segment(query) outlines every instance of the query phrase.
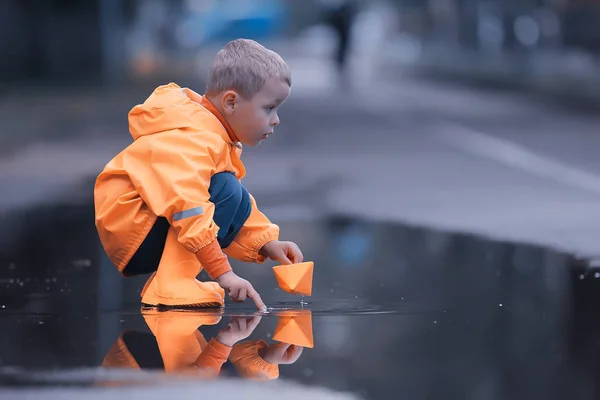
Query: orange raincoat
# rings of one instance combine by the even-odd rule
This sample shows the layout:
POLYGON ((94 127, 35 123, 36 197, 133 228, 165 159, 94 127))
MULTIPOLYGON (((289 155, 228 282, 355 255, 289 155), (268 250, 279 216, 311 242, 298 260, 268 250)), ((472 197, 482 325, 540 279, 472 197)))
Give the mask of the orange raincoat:
MULTIPOLYGON (((189 89, 171 83, 157 88, 143 104, 135 106, 129 113, 129 128, 134 141, 107 164, 97 179, 94 193, 97 230, 106 253, 121 273, 160 216, 164 216, 178 232, 178 241, 190 252, 195 253, 216 240, 219 227, 213 222, 214 206, 209 200, 209 186, 212 175, 221 172, 231 172, 240 180, 245 176, 246 170, 240 158, 242 149, 234 133, 216 109, 206 98, 189 89)), ((272 240, 278 240, 279 228, 257 209, 255 199, 251 196, 252 212, 233 242, 223 251, 228 255, 241 261, 261 263, 266 259, 258 254, 263 245, 272 240)), ((226 271, 210 270, 211 266, 203 265, 213 279, 226 271)))

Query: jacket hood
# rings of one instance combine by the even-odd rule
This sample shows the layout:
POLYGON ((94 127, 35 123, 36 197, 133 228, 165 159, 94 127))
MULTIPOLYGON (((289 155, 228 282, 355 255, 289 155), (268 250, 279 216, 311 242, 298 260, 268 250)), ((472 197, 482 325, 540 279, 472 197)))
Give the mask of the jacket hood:
MULTIPOLYGON (((177 129, 202 129, 202 121, 206 121, 206 110, 188 96, 189 89, 184 89, 174 83, 170 83, 167 85, 159 86, 146 100, 143 104, 137 105, 130 110, 128 117, 130 134, 135 141, 140 137, 177 129)), ((202 97, 194 93, 199 99, 202 97)))

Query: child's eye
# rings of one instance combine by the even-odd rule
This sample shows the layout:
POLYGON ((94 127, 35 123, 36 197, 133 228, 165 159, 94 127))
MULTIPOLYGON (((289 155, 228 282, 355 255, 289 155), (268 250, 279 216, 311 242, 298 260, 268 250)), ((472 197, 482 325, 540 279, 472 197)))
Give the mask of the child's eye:
POLYGON ((268 111, 273 111, 271 110, 275 109, 275 106, 273 105, 269 106, 266 107, 268 111))

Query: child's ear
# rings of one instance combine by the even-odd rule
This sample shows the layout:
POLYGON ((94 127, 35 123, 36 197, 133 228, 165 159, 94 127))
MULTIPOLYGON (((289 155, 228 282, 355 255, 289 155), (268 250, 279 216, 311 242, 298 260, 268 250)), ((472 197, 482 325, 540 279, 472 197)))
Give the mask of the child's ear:
POLYGON ((236 107, 238 100, 238 95, 235 91, 231 90, 229 90, 224 93, 222 98, 224 111, 228 114, 232 114, 234 111, 236 107))

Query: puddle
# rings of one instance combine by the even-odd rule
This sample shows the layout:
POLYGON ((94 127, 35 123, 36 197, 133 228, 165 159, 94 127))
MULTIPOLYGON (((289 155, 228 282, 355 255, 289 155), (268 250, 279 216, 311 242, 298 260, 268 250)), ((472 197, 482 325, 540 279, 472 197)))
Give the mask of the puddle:
MULTIPOLYGON (((414 398, 464 399, 469 398, 517 399, 522 398, 595 398, 600 380, 600 318, 596 311, 600 290, 600 274, 572 256, 539 247, 490 241, 484 238, 338 217, 316 223, 280 223, 283 236, 299 243, 306 258, 315 262, 313 296, 302 298, 278 290, 270 266, 233 264, 238 273, 252 282, 271 309, 244 341, 283 343, 274 339, 284 313, 308 314, 314 347, 304 347, 301 356, 292 363, 279 365, 278 381, 298 383, 305 388, 321 388, 353 394, 365 399, 414 398)), ((177 379, 191 380, 235 377, 252 382, 228 359, 214 376, 192 376, 186 368, 201 355, 203 347, 234 321, 257 314, 250 303, 228 304, 222 313, 209 313, 196 320, 181 313, 171 318, 171 323, 186 331, 157 335, 140 309, 139 294, 145 278, 121 279, 102 253, 93 225, 93 208, 70 205, 39 209, 12 218, 10 236, 5 229, 0 254, 0 366, 0 391, 65 387, 80 388, 76 395, 94 394, 94 388, 109 386, 117 393, 141 393, 149 387, 166 384, 165 394, 177 393, 167 384, 177 379), (164 349, 172 346, 187 349, 188 358, 180 359, 164 349), (115 348, 120 350, 112 362, 105 361, 115 348), (204 318, 215 318, 214 323, 197 323, 204 318)), ((301 341, 309 328, 296 326, 301 341)))

